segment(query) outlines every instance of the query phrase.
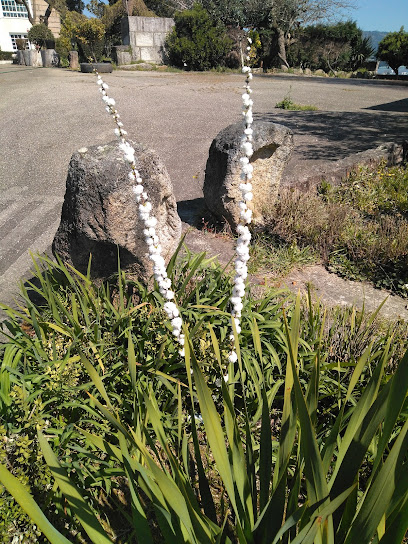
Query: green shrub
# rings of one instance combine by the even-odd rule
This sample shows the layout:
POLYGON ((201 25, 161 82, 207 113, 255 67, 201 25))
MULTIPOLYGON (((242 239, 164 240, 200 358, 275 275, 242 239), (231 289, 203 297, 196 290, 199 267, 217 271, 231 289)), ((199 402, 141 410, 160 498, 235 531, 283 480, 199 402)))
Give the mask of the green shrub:
MULTIPOLYGON (((229 394, 235 415, 229 414, 237 427, 237 459, 231 466, 234 473, 241 462, 239 440, 251 445, 251 456, 243 463, 252 479, 252 502, 263 487, 261 505, 268 496, 261 478, 260 450, 268 451, 265 418, 268 410, 272 432, 272 466, 280 455, 275 438, 282 432, 282 423, 289 398, 285 398, 283 383, 287 378, 290 347, 284 321, 297 331, 290 342, 298 342, 298 371, 301 385, 313 382, 319 357, 319 409, 313 418, 317 440, 323 445, 336 418, 340 416, 339 401, 344 400, 352 372, 359 376, 346 403, 348 418, 367 386, 376 367, 383 368, 376 376, 381 390, 390 380, 406 343, 406 327, 375 326, 376 316, 369 317, 351 310, 339 310, 326 316, 324 309, 311 303, 296 307, 284 293, 274 290, 260 300, 249 298, 245 303, 240 340, 240 365, 236 368, 226 361, 230 349, 227 304, 231 294, 231 281, 222 269, 201 256, 188 254, 181 260, 172 259, 167 268, 178 296, 184 322, 189 324, 190 357, 199 357, 200 372, 191 358, 195 381, 189 385, 190 373, 174 344, 159 294, 125 278, 121 272, 117 281, 97 288, 87 277, 41 257, 36 280, 23 295, 27 308, 21 313, 7 308, 9 339, 4 345, 0 370, 0 417, 3 425, 0 455, 5 466, 28 488, 55 527, 72 542, 84 542, 83 531, 73 517, 81 505, 70 504, 71 491, 54 487, 55 461, 48 467, 50 451, 40 449, 36 429, 41 429, 57 454, 60 466, 86 499, 88 511, 104 522, 104 531, 118 542, 129 542, 143 526, 146 515, 158 543, 167 525, 158 512, 164 507, 172 517, 172 531, 181 532, 178 507, 186 500, 180 496, 160 507, 160 498, 151 487, 152 477, 166 483, 154 468, 159 458, 173 466, 175 482, 194 498, 192 509, 215 536, 226 518, 226 534, 234 541, 236 520, 248 524, 235 509, 228 485, 228 475, 219 463, 203 406, 199 410, 200 394, 195 384, 203 371, 211 400, 219 413, 229 409, 229 394), (130 428, 148 444, 148 449, 126 433, 130 455, 130 468, 117 458, 118 447, 125 448, 121 433, 130 428), (214 514, 209 493, 225 496, 214 514), (136 467, 141 459, 148 465, 143 478, 136 467), (223 384, 225 373, 231 377, 228 396, 223 384), (129 481, 138 482, 134 490, 128 489, 129 481), (202 479, 205 466, 209 484, 202 479), (163 431, 154 418, 158 413, 163 431), (139 522, 131 521, 139 510, 139 522), (196 429, 191 423, 197 415, 196 429), (108 413, 99 403, 107 404, 108 413), (32 302, 34 292, 39 302, 32 302)), ((0 498, 0 536, 4 539, 22 535, 37 539, 34 525, 4 489, 0 498)), ((305 485, 301 449, 284 436, 290 451, 285 479, 289 496, 311 497, 305 485)), ((363 455, 360 473, 369 476, 374 457, 363 455)), ((286 503, 287 519, 295 505, 291 499, 286 503)), ((395 421, 394 432, 397 436, 402 426, 401 418, 395 421)), ((360 481, 363 492, 366 480, 360 481)))
POLYGON ((41 48, 46 48, 46 41, 54 41, 54 36, 51 30, 43 23, 40 24, 34 25, 29 29, 28 35, 28 40, 41 48))
MULTIPOLYGON (((408 201, 407 197, 408 169, 399 167, 389 168, 382 165, 374 171, 369 168, 363 168, 352 174, 336 188, 324 183, 320 186, 318 194, 311 192, 305 194, 294 191, 283 191, 275 205, 270 211, 268 232, 287 244, 297 243, 301 249, 309 245, 316 250, 330 269, 351 279, 363 280, 368 279, 380 287, 386 288, 405 296, 407 292, 408 276, 408 201)), ((264 245, 270 243, 267 237, 264 245)))
MULTIPOLYGON (((406 397, 408 389, 407 358, 396 362, 394 376, 389 367, 393 336, 386 334, 381 344, 373 345, 364 333, 376 316, 365 323, 354 315, 344 336, 363 338, 360 355, 341 361, 339 352, 330 360, 320 313, 309 303, 307 319, 302 318, 300 302, 274 305, 271 298, 246 304, 241 350, 236 341, 238 364, 225 363, 227 352, 223 351, 224 289, 218 291, 219 309, 212 294, 221 287, 221 274, 198 275, 203 256, 191 257, 192 276, 183 264, 178 278, 188 289, 183 290, 184 320, 188 324, 185 365, 167 357, 168 343, 153 366, 146 356, 148 351, 139 352, 128 327, 125 359, 119 362, 120 379, 112 380, 112 367, 104 357, 107 350, 94 352, 93 361, 82 357, 81 364, 87 375, 84 384, 93 395, 72 400, 81 415, 67 440, 50 427, 38 434, 38 442, 58 488, 66 500, 67 520, 77 519, 92 542, 184 542, 188 543, 243 542, 332 542, 350 544, 357 538, 364 544, 372 542, 378 528, 392 544, 400 543, 407 528, 406 505, 408 492, 405 484, 408 431, 406 397), (160 382, 169 392, 170 404, 157 394, 160 382), (70 446, 68 456, 61 453, 61 441, 70 446), (168 372, 158 373, 157 364, 164 361, 168 372), (130 386, 127 392, 119 387, 127 382, 130 386), (201 304, 208 295, 212 305, 201 304), (204 324, 194 319, 204 315, 204 324), (228 371, 228 386, 223 380, 228 371)), ((80 308, 72 301, 69 323, 35 320, 36 309, 32 306, 28 320, 33 329, 28 331, 38 348, 47 346, 47 334, 60 331, 72 347, 72 338, 67 334, 86 307, 89 283, 82 288, 84 306, 80 308)), ((60 533, 29 503, 23 487, 4 467, 0 467, 1 482, 13 493, 50 541, 67 543, 60 533)), ((119 290, 115 311, 134 314, 136 323, 144 306, 128 305, 126 291, 119 290)), ((146 301, 158 295, 141 290, 137 295, 146 301)), ((60 391, 70 370, 53 390, 60 391)), ((58 315, 58 304, 48 310, 58 315)), ((22 374, 12 373, 19 380, 26 381, 22 374)), ((151 327, 149 310, 145 329, 151 327)), ((99 300, 101 310, 109 299, 99 300)), ((57 353, 55 340, 50 348, 57 353)))
POLYGON ((105 35, 105 26, 101 20, 94 18, 84 20, 78 24, 76 31, 76 36, 77 38, 84 48, 84 53, 88 57, 86 60, 97 62, 101 57, 103 53, 104 44, 103 40, 105 35))
POLYGON ((177 67, 184 68, 188 70, 206 70, 225 64, 224 60, 227 53, 231 50, 232 42, 226 35, 225 27, 220 24, 213 21, 203 7, 199 4, 195 4, 192 9, 176 13, 175 18, 175 26, 166 41, 166 50, 170 63, 177 67))
POLYGON ((13 58, 14 52, 12 51, 1 51, 1 47, 0 49, 0 60, 12 60, 13 58))

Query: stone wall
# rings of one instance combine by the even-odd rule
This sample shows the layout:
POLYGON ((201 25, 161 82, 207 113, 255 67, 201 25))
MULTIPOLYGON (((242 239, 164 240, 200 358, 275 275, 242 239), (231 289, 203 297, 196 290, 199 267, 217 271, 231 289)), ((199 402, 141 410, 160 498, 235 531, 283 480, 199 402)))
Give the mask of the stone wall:
MULTIPOLYGON (((46 12, 49 5, 45 0, 32 0, 34 20, 34 24, 38 24, 42 22, 42 18, 46 12)), ((61 26, 60 16, 58 12, 54 9, 52 9, 51 14, 48 20, 48 27, 52 32, 55 38, 59 38, 61 26)))
POLYGON ((128 46, 132 61, 142 61, 160 63, 165 61, 163 54, 163 46, 167 35, 174 26, 174 20, 170 18, 148 17, 141 17, 131 16, 122 19, 122 42, 124 46, 128 46))

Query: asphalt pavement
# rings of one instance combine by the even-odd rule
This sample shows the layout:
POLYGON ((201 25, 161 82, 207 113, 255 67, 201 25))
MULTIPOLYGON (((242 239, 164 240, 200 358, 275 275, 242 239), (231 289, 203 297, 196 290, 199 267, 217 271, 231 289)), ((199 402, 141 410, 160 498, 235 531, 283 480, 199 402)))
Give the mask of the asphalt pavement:
MULTIPOLYGON (((65 70, 0 65, 0 302, 11 303, 17 291, 18 280, 30 276, 31 259, 29 252, 48 252, 59 222, 69 161, 73 152, 82 147, 101 144, 114 140, 112 120, 106 113, 93 75, 65 70)), ((202 186, 208 150, 212 140, 222 128, 240 119, 243 78, 238 74, 143 72, 115 71, 103 77, 110 87, 109 93, 115 100, 130 139, 140 141, 156 150, 167 166, 184 221, 189 221, 189 211, 196 210, 202 201, 202 186)), ((252 80, 255 119, 264 119, 285 124, 294 130, 296 148, 288 168, 295 164, 332 160, 374 147, 387 141, 400 141, 408 138, 408 87, 377 82, 258 75, 252 80), (317 112, 288 112, 275 109, 275 104, 289 94, 295 103, 317 105, 317 112)))

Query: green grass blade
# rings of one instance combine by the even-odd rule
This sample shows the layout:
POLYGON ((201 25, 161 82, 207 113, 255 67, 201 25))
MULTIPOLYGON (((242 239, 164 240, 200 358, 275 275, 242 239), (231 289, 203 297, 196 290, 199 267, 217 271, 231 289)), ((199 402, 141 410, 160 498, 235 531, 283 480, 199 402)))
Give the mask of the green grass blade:
POLYGON ((337 467, 336 474, 330 482, 329 486, 331 495, 336 496, 345 488, 352 484, 374 435, 385 416, 390 388, 391 383, 389 381, 383 388, 373 404, 368 411, 359 426, 354 430, 354 434, 350 439, 347 450, 344 451, 341 463, 337 467))
POLYGON ((95 544, 110 544, 113 542, 106 535, 105 531, 88 505, 76 487, 69 478, 64 468, 60 466, 58 460, 41 431, 38 431, 38 437, 39 443, 45 459, 61 491, 71 506, 75 515, 90 538, 95 544))
POLYGON ((404 461, 408 446, 408 419, 404 425, 393 446, 383 466, 372 483, 366 494, 359 510, 346 537, 345 544, 352 544, 356 542, 369 542, 374 535, 379 524, 392 498, 399 476, 400 468, 404 461))
POLYGON ((404 537, 405 537, 408 530, 408 496, 402 501, 397 513, 393 518, 391 522, 386 526, 386 530, 385 534, 381 540, 381 544, 400 544, 404 541, 404 537))
POLYGON ((137 368, 136 370, 137 365, 134 346, 130 329, 128 332, 128 363, 129 371, 131 379, 132 388, 135 393, 137 386, 137 368))
POLYGON ((216 463, 217 469, 223 481, 235 512, 239 515, 235 494, 233 474, 231 465, 225 442, 225 437, 221 425, 220 418, 211 395, 198 364, 190 344, 190 359, 200 407, 207 435, 207 439, 216 463))
POLYGON ((272 472, 272 437, 270 416, 268 403, 266 393, 264 388, 262 388, 262 414, 261 427, 260 450, 259 470, 260 490, 260 494, 259 498, 260 502, 260 511, 263 511, 269 499, 269 495, 272 472))
POLYGON ((192 433, 194 449, 194 452, 197 470, 199 487, 203 509, 207 517, 215 523, 217 523, 217 517, 216 510, 209 483, 205 473, 202 461, 198 438, 196 424, 193 410, 191 417, 192 433))
POLYGON ((110 409, 112 408, 109 397, 107 393, 102 380, 97 371, 85 356, 81 353, 80 355, 81 361, 89 375, 93 383, 102 397, 105 401, 110 409))
MULTIPOLYGON (((325 523, 344 502, 356 486, 353 485, 342 493, 337 497, 329 502, 321 509, 320 506, 322 501, 319 501, 318 507, 319 505, 318 511, 314 513, 310 522, 301 530, 297 536, 290 544, 314 544, 317 534, 322 530, 325 523)), ((328 540, 334 543, 334 539, 328 540)), ((317 540, 317 542, 321 542, 321 540, 317 540)))
POLYGON ((289 459, 287 459, 286 466, 280 466, 280 472, 281 476, 274 486, 270 497, 268 503, 258 518, 253 531, 256 544, 269 544, 271 540, 271 536, 276 535, 282 525, 286 502, 286 493, 287 489, 286 484, 287 476, 286 471, 289 463, 289 459))
POLYGON ((381 437, 377 449, 377 457, 374 462, 372 472, 374 475, 381 461, 383 453, 391 437, 396 422, 406 400, 408 389, 408 351, 407 351, 398 366, 392 379, 391 389, 388 396, 387 403, 387 412, 384 420, 384 424, 381 437))
MULTIPOLYGON (((345 434, 341 441, 337 457, 336 465, 331 478, 330 487, 335 480, 345 457, 353 440, 365 417, 377 397, 385 364, 387 350, 385 350, 384 355, 376 367, 372 376, 364 390, 357 404, 354 408, 352 415, 348 423, 345 434)), ((350 383, 345 402, 350 398, 352 391, 364 367, 368 362, 370 357, 372 346, 370 345, 365 351, 361 357, 353 373, 350 383)))
POLYGON ((19 480, 9 472, 5 466, 0 465, 0 481, 30 518, 32 522, 36 525, 49 541, 52 544, 70 544, 70 541, 63 536, 48 520, 43 513, 38 505, 30 494, 19 480))

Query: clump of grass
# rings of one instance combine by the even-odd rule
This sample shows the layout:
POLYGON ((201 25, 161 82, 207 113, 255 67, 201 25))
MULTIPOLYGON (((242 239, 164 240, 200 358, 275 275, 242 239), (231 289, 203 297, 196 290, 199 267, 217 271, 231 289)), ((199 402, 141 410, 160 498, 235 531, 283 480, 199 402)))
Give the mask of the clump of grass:
POLYGON ((280 109, 296 111, 316 111, 319 109, 315 106, 311 105, 302 105, 294 103, 290 95, 290 90, 281 102, 276 103, 275 107, 280 109))
POLYGON ((266 269, 277 278, 282 277, 286 275, 295 268, 301 268, 306 265, 315 263, 320 258, 315 250, 310 246, 298 246, 295 239, 290 244, 272 235, 265 233, 255 235, 253 246, 251 248, 251 258, 249 262, 249 273, 254 274, 261 269, 266 269))
POLYGON ((350 279, 372 281, 376 286, 385 288, 405 296, 407 292, 408 278, 408 200, 407 196, 408 176, 408 169, 400 167, 387 168, 384 164, 374 171, 367 168, 362 168, 348 177, 340 186, 334 187, 326 183, 322 184, 316 192, 302 193, 295 191, 282 192, 280 199, 270 211, 268 230, 289 244, 295 243, 302 248, 312 246, 330 270, 350 279))

